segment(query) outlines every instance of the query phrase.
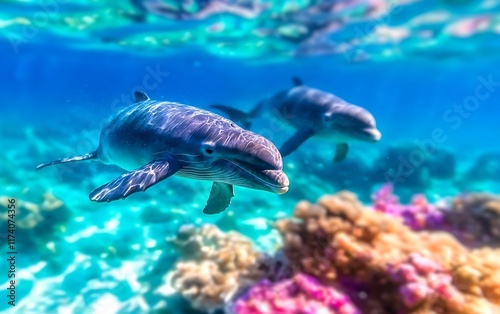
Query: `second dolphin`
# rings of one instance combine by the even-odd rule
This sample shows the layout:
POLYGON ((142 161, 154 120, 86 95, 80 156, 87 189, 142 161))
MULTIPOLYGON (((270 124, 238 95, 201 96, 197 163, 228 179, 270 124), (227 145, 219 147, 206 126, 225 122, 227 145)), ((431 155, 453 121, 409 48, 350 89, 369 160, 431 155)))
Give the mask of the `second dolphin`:
POLYGON ((237 121, 246 128, 251 126, 250 120, 259 116, 266 112, 284 121, 296 129, 295 134, 284 143, 280 149, 281 155, 285 157, 294 151, 309 138, 313 136, 328 138, 336 143, 336 152, 333 160, 337 162, 342 161, 348 153, 348 142, 356 141, 377 142, 381 139, 381 132, 377 129, 375 119, 369 111, 361 107, 350 104, 344 100, 330 93, 309 87, 303 84, 299 78, 293 78, 294 86, 287 90, 278 93, 267 99, 260 102, 248 113, 239 110, 225 105, 215 104, 210 107, 218 109, 228 115, 232 120, 237 121))

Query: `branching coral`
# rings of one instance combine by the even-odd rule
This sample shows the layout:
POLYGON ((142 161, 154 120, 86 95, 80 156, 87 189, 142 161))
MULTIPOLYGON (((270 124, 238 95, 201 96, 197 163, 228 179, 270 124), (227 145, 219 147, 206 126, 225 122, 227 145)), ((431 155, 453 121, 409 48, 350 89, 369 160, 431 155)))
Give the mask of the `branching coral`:
POLYGON ((500 251, 486 250, 472 251, 464 247, 447 233, 437 232, 415 232, 390 215, 363 208, 354 194, 342 192, 335 195, 322 197, 316 205, 304 201, 297 204, 293 215, 300 221, 292 219, 280 220, 277 225, 285 240, 285 253, 295 271, 310 274, 320 279, 325 283, 340 284, 349 291, 353 302, 357 303, 364 313, 497 313, 500 309, 500 265, 498 258, 500 251))
POLYGON ((297 274, 293 278, 274 283, 265 280, 254 286, 243 296, 237 300, 232 308, 233 314, 341 314, 360 314, 344 293, 332 287, 322 286, 317 280, 310 276, 302 274, 297 274))
POLYGON ((206 224, 198 229, 189 225, 181 227, 175 239, 169 240, 177 245, 184 256, 185 260, 179 261, 168 278, 174 288, 184 297, 191 302, 193 308, 210 312, 224 308, 225 301, 229 299, 239 290, 261 279, 262 273, 258 268, 258 260, 261 256, 258 252, 254 251, 250 240, 235 232, 224 233, 215 226, 206 224))

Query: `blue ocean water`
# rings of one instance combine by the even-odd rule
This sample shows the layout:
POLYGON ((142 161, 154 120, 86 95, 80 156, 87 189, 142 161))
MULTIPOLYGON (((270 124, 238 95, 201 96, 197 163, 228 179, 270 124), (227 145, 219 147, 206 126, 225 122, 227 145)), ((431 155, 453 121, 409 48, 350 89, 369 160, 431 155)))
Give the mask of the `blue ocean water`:
MULTIPOLYGON (((160 298, 152 293, 160 278, 176 261, 176 253, 165 246, 163 238, 173 236, 181 224, 215 223, 223 230, 235 230, 254 239, 263 250, 273 247, 279 242, 271 227, 272 220, 292 214, 294 204, 303 199, 313 202, 322 195, 348 189, 368 203, 373 192, 385 183, 392 182, 401 200, 408 201, 414 193, 423 193, 432 201, 469 192, 500 193, 500 157, 498 118, 500 111, 499 7, 496 1, 467 2, 459 7, 447 7, 447 1, 410 2, 394 19, 376 24, 411 30, 412 36, 388 45, 392 57, 385 57, 384 50, 371 43, 357 47, 372 58, 357 60, 349 54, 339 52, 287 54, 286 49, 301 44, 290 40, 282 49, 279 37, 265 38, 268 49, 250 53, 244 40, 252 32, 230 33, 231 27, 245 29, 257 26, 240 17, 223 17, 228 31, 213 39, 196 36, 161 50, 156 42, 177 28, 193 34, 209 33, 202 25, 217 24, 220 13, 194 22, 153 14, 143 23, 131 22, 112 12, 135 10, 128 1, 78 1, 49 14, 49 22, 38 28, 33 14, 40 12, 43 1, 7 1, 0 4, 0 97, 2 103, 0 148, 2 152, 0 173, 1 195, 21 201, 23 211, 17 219, 27 225, 17 228, 18 261, 17 303, 14 309, 2 298, 0 310, 8 313, 152 313, 160 298), (224 103, 248 112, 262 99, 292 86, 292 77, 300 77, 305 84, 334 94, 371 111, 383 136, 379 143, 352 142, 345 162, 332 163, 335 145, 326 139, 311 139, 284 160, 284 169, 291 182, 289 191, 282 195, 236 187, 235 196, 229 209, 220 215, 208 216, 201 213, 210 192, 210 183, 174 177, 123 201, 100 204, 88 201, 88 192, 123 173, 118 167, 94 162, 70 164, 36 171, 34 167, 43 162, 93 151, 98 145, 100 129, 110 116, 132 103, 134 90, 146 91, 151 99, 178 102, 208 109, 209 104, 224 103), (463 37, 443 38, 446 28, 455 22, 472 17, 487 17, 490 24, 463 37), (64 204, 64 212, 42 218, 25 218, 35 213, 28 208, 56 202, 50 195, 64 204), (416 17, 447 10, 454 19, 429 25, 416 23, 416 17), (103 295, 111 296, 110 307, 100 312, 93 308, 103 295), (37 28, 36 34, 27 39, 22 32, 29 23, 37 28), (154 38, 136 45, 121 45, 120 40, 133 42, 140 36, 154 38), (414 36, 417 32, 435 29, 432 39, 414 36), (233 44, 217 54, 217 40, 224 42, 233 44), (68 22, 69 17, 86 25, 80 29, 68 22), (84 23, 84 15, 93 21, 84 23)), ((293 129, 270 131, 269 121, 260 118, 251 129, 265 136, 279 147, 294 133, 293 129)), ((346 27, 332 32, 330 39, 337 43, 355 36, 353 28, 364 20, 341 11, 346 27)), ((167 307, 166 313, 190 313, 185 304, 167 307)), ((1 273, 2 288, 9 280, 1 273)), ((264 25, 270 17, 265 15, 260 20, 264 25)), ((2 255, 2 269, 8 266, 2 255)), ((318 18, 305 15, 304 20, 318 18)), ((381 39, 384 34, 373 31, 381 39)))

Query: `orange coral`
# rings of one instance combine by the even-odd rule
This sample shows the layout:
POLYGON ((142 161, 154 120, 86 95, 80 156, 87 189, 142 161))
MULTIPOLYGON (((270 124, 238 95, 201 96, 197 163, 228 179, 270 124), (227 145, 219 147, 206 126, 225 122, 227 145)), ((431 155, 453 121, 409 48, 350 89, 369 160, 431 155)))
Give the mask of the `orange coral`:
POLYGON ((417 232, 413 231, 392 217, 363 207, 353 193, 342 192, 335 195, 324 196, 315 204, 300 202, 295 206, 294 217, 300 220, 285 219, 278 222, 277 227, 283 235, 285 245, 284 250, 294 270, 311 274, 327 283, 343 282, 355 288, 351 289, 357 293, 351 297, 364 309, 364 313, 388 313, 393 312, 416 313, 500 313, 500 250, 487 249, 471 250, 463 246, 447 232, 417 232), (452 279, 451 288, 445 291, 457 291, 448 295, 435 293, 425 297, 423 301, 411 306, 406 305, 400 292, 401 284, 391 277, 389 269, 395 265, 401 265, 407 262, 415 252, 438 263, 441 271, 452 279))

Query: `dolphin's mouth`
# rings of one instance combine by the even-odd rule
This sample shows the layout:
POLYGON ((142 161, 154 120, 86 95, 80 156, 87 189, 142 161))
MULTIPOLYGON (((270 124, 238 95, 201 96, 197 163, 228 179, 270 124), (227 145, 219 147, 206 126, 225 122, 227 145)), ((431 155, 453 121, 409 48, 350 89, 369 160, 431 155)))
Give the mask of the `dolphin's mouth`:
POLYGON ((278 194, 283 194, 287 192, 289 188, 289 180, 285 173, 281 170, 273 170, 269 169, 259 170, 255 170, 253 165, 242 161, 236 160, 227 160, 242 170, 249 174, 264 185, 271 191, 278 194))
POLYGON ((353 129, 353 128, 342 125, 337 125, 336 129, 341 132, 352 138, 364 141, 371 142, 379 142, 382 136, 381 133, 377 128, 373 127, 369 127, 362 129, 353 129))
POLYGON ((376 142, 380 141, 381 137, 382 136, 380 131, 378 129, 374 128, 366 128, 361 131, 361 132, 364 136, 364 137, 369 139, 372 141, 376 142))
POLYGON ((273 183, 263 180, 257 176, 254 175, 254 177, 261 181, 273 190, 273 192, 277 193, 278 194, 283 194, 287 192, 289 188, 289 182, 288 178, 285 173, 281 170, 265 170, 261 172, 264 174, 265 178, 273 178, 273 182, 277 182, 278 183, 273 183))

